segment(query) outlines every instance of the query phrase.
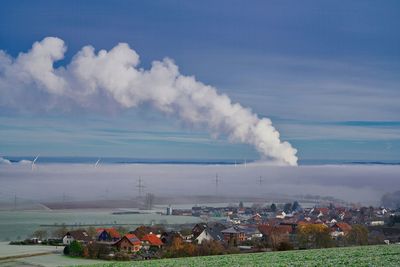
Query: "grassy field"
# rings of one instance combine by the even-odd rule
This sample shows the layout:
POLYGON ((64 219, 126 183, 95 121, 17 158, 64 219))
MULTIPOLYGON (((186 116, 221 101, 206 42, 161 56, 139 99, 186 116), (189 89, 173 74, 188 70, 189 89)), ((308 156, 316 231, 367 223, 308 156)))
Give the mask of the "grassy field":
POLYGON ((99 263, 104 263, 104 261, 98 260, 92 260, 76 258, 67 257, 62 254, 63 246, 59 246, 57 247, 53 246, 31 245, 10 245, 6 242, 0 242, 0 267, 18 267, 22 266, 27 267, 51 267, 62 266, 81 265, 85 265, 99 263))
POLYGON ((162 267, 189 266, 285 266, 400 266, 400 245, 380 245, 378 246, 350 247, 346 248, 338 248, 311 250, 262 253, 241 254, 218 256, 196 257, 188 258, 168 259, 147 261, 103 264, 94 265, 97 267, 123 267, 138 266, 149 267, 158 266, 162 267))
POLYGON ((0 266, 3 267, 53 267, 72 266, 81 265, 92 266, 95 264, 104 263, 104 261, 98 260, 94 260, 74 258, 64 256, 60 254, 51 254, 47 255, 43 255, 30 257, 21 258, 10 260, 0 261, 0 266))
POLYGON ((30 245, 9 245, 8 242, 0 242, 0 260, 4 258, 23 255, 31 255, 40 253, 61 252, 63 248, 63 247, 58 246, 57 248, 53 246, 30 245))

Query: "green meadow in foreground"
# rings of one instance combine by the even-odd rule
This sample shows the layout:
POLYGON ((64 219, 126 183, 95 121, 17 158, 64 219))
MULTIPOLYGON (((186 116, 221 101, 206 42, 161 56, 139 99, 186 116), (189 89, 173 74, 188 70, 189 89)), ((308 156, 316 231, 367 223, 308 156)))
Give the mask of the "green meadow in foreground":
POLYGON ((309 250, 261 253, 239 254, 216 256, 197 257, 170 259, 155 260, 132 262, 111 263, 94 265, 97 267, 104 267, 153 266, 173 267, 178 266, 275 266, 400 266, 400 245, 380 245, 376 246, 351 247, 309 250))

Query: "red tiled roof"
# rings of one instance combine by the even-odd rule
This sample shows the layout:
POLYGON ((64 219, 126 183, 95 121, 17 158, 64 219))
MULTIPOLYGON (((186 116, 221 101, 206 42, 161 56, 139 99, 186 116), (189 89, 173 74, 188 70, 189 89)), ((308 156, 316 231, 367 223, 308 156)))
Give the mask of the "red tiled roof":
POLYGON ((145 235, 142 239, 142 241, 146 241, 150 243, 148 244, 155 246, 159 246, 163 245, 162 241, 154 234, 149 234, 145 235))
POLYGON ((132 239, 137 238, 135 234, 127 234, 125 235, 128 239, 132 239))

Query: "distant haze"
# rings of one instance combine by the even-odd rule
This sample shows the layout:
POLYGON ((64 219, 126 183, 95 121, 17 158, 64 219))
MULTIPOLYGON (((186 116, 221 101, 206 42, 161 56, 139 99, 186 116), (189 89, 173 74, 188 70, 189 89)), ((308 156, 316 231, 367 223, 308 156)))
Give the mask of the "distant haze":
POLYGON ((95 169, 94 164, 39 164, 32 170, 30 164, 2 164, 0 168, 0 201, 13 202, 15 192, 20 200, 50 201, 60 201, 64 198, 69 201, 101 199, 131 199, 138 196, 138 180, 140 176, 144 186, 143 193, 149 192, 159 196, 173 196, 177 198, 181 196, 196 195, 249 196, 269 197, 277 195, 293 196, 298 195, 311 195, 330 196, 352 202, 377 205, 384 193, 399 190, 400 186, 400 166, 362 165, 337 165, 292 167, 256 165, 252 164, 242 165, 193 165, 101 164, 95 169), (218 188, 214 183, 218 174, 218 188))

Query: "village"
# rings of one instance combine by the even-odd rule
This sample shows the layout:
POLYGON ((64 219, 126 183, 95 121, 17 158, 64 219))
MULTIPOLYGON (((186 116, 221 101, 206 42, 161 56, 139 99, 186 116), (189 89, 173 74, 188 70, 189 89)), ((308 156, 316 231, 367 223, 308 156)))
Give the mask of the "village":
POLYGON ((110 260, 140 260, 179 257, 215 255, 238 253, 261 252, 351 246, 400 243, 400 211, 379 207, 344 207, 331 204, 319 207, 303 208, 299 202, 295 202, 277 205, 273 204, 265 206, 257 205, 245 206, 242 201, 237 206, 221 207, 195 206, 190 209, 175 209, 168 207, 165 212, 165 216, 183 215, 201 217, 203 222, 192 225, 185 224, 172 228, 166 225, 144 225, 131 229, 122 226, 108 227, 68 228, 64 225, 50 234, 42 229, 33 233, 32 238, 24 241, 14 241, 9 244, 42 244, 64 246, 64 254, 69 256, 86 258, 110 260))

